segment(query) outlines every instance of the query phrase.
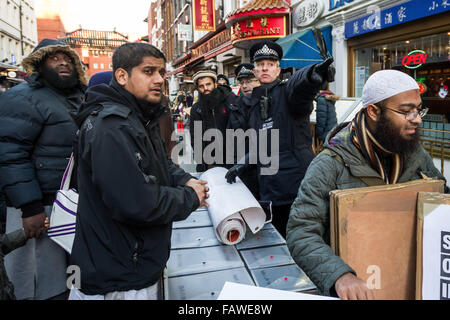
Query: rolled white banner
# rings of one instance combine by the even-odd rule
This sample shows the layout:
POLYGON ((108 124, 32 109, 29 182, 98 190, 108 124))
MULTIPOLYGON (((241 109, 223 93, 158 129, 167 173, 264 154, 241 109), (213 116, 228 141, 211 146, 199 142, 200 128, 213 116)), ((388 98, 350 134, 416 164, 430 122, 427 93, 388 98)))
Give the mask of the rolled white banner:
POLYGON ((207 170, 199 178, 208 182, 209 192, 209 197, 207 201, 209 205, 208 211, 219 241, 228 245, 235 245, 244 239, 247 225, 254 234, 264 227, 266 215, 258 202, 242 181, 237 177, 237 182, 230 184, 226 181, 225 176, 227 172, 227 168, 218 167, 207 170))
POLYGON ((237 213, 230 216, 226 219, 220 222, 216 228, 215 228, 218 239, 223 243, 227 245, 233 245, 238 243, 244 239, 246 231, 246 226, 244 221, 242 217, 239 213, 237 213))

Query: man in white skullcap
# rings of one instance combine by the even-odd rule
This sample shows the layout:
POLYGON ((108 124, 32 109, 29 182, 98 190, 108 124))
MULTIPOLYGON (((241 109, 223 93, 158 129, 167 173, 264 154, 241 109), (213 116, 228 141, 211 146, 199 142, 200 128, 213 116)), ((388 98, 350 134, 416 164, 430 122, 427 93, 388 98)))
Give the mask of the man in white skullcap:
POLYGON ((322 295, 336 296, 342 299, 376 299, 376 292, 368 288, 365 282, 356 275, 355 271, 333 252, 330 246, 329 192, 338 189, 348 189, 378 185, 400 183, 427 177, 436 177, 445 181, 439 170, 434 166, 431 158, 419 143, 419 126, 427 110, 423 108, 418 86, 414 79, 402 72, 393 70, 383 70, 375 73, 368 79, 363 89, 363 108, 355 117, 353 121, 339 124, 330 132, 325 140, 324 149, 311 163, 299 189, 298 195, 291 208, 287 229, 287 244, 294 259, 316 285, 322 295))

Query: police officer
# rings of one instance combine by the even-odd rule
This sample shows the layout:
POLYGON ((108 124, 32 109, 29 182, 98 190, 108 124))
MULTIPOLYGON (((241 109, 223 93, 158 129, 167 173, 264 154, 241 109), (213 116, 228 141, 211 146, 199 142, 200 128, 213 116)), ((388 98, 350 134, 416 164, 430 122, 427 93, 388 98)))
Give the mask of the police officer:
POLYGON ((237 66, 235 70, 236 80, 237 80, 244 95, 251 94, 254 88, 261 85, 260 84, 260 83, 253 72, 254 67, 253 64, 249 63, 243 63, 237 66))
MULTIPOLYGON (((264 164, 259 156, 261 150, 258 151, 258 174, 260 201, 267 201, 272 202, 273 224, 284 238, 286 234, 286 226, 289 215, 290 207, 297 194, 301 182, 308 167, 314 156, 312 149, 312 138, 309 118, 313 108, 313 100, 323 83, 334 81, 334 69, 331 65, 334 58, 329 58, 322 62, 302 68, 294 73, 290 79, 281 81, 279 77, 281 70, 279 63, 283 56, 282 48, 277 44, 271 41, 266 40, 254 44, 250 49, 250 55, 255 67, 253 71, 262 86, 254 88, 250 99, 239 99, 240 103, 248 103, 249 112, 248 121, 248 127, 256 131, 260 143, 262 133, 272 138, 272 130, 278 130, 279 140, 267 139, 267 150, 273 160, 276 156, 278 160, 278 169, 269 173, 268 169, 272 164, 264 164), (275 154, 277 149, 275 144, 278 144, 278 154, 275 154)), ((245 163, 234 165, 227 173, 226 178, 229 183, 234 182, 236 177, 241 175, 252 166, 247 155, 245 163)))

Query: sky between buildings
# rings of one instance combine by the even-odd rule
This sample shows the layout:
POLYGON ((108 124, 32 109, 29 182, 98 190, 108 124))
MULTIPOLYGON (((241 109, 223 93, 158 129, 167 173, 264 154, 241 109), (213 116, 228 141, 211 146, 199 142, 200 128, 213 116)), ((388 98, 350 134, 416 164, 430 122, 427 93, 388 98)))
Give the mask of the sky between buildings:
POLYGON ((151 0, 35 0, 35 9, 37 18, 59 14, 65 26, 66 32, 71 32, 81 27, 85 29, 89 29, 107 31, 112 31, 115 27, 117 31, 123 34, 128 34, 131 40, 135 40, 143 36, 148 35, 148 25, 143 21, 147 16, 150 8, 151 0))

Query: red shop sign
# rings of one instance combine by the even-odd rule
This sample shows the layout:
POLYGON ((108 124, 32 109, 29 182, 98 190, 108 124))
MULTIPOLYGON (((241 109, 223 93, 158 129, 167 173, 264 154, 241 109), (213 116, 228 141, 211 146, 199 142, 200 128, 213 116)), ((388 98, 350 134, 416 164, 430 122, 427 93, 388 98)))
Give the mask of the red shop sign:
POLYGON ((286 25, 285 16, 264 16, 266 17, 251 18, 244 20, 242 20, 234 24, 232 28, 232 32, 231 36, 233 45, 238 42, 242 41, 249 40, 264 38, 281 38, 286 36, 286 25))
POLYGON ((412 51, 407 55, 403 58, 402 63, 403 66, 409 69, 416 69, 420 67, 425 63, 426 63, 427 57, 427 53, 424 52, 426 51, 420 50, 416 50, 412 51))
POLYGON ((194 29, 201 31, 215 31, 216 28, 215 23, 215 7, 214 0, 193 0, 194 25, 194 29))

